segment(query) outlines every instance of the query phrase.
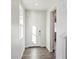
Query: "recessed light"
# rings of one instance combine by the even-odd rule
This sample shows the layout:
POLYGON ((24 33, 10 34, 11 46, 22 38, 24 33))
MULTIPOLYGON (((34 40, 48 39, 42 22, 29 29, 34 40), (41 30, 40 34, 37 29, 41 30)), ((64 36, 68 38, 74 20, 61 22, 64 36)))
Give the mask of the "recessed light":
POLYGON ((38 6, 40 4, 36 3, 35 2, 35 6, 38 6))
POLYGON ((38 0, 33 0, 36 1, 38 0))

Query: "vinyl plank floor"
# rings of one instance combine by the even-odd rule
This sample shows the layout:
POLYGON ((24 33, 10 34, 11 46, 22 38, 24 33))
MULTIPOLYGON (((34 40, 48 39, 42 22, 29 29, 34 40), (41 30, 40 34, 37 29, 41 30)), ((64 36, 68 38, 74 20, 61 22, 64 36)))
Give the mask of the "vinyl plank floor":
POLYGON ((50 54, 46 48, 26 48, 23 55, 22 59, 55 59, 55 57, 51 52, 50 54))

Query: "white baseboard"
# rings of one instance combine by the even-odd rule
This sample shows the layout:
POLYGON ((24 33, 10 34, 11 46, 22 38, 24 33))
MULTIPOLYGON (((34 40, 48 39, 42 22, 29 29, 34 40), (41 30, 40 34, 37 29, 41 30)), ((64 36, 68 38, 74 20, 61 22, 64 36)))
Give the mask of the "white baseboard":
POLYGON ((23 54, 25 50, 25 48, 23 48, 21 55, 21 59, 22 59, 23 54))
POLYGON ((46 48, 49 52, 53 52, 53 49, 48 49, 46 46, 46 48))
POLYGON ((50 51, 46 46, 46 48, 50 53, 50 51))

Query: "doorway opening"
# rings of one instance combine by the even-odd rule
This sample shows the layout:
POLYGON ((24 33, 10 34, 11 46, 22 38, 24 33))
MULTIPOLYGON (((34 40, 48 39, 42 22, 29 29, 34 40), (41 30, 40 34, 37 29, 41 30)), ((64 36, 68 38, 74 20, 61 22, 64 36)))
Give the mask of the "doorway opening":
POLYGON ((57 33, 56 26, 57 20, 56 16, 57 18, 56 13, 57 13, 55 8, 55 10, 54 10, 50 13, 52 13, 52 18, 53 24, 51 26, 53 25, 53 29, 51 30, 53 30, 52 34, 53 36, 52 41, 53 39, 53 53, 56 58, 56 45, 57 37, 56 39, 57 33))

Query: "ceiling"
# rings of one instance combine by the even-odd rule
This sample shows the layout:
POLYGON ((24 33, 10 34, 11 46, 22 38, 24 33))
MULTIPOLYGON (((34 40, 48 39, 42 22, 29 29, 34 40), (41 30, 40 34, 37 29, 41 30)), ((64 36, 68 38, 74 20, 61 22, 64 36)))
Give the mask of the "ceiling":
POLYGON ((22 0, 22 2, 24 6, 27 10, 47 10, 52 6, 53 2, 53 0, 22 0))

